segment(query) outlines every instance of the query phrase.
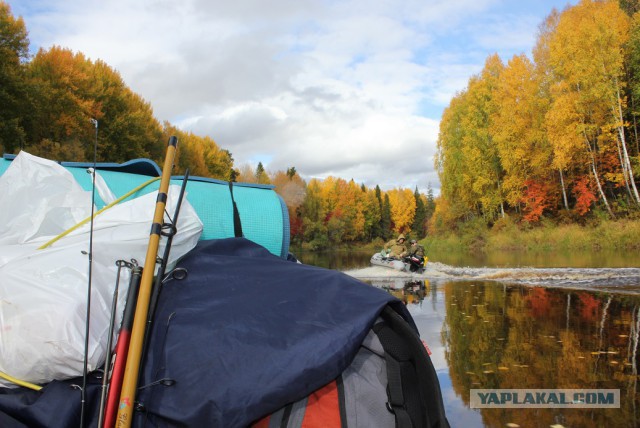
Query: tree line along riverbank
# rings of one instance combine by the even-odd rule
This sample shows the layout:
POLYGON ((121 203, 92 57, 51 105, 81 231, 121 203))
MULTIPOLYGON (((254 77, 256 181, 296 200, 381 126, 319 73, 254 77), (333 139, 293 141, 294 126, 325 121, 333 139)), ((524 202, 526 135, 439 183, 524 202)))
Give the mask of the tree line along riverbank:
MULTIPOLYGON (((483 252, 508 251, 531 252, 571 251, 597 252, 601 250, 606 251, 640 251, 640 219, 594 220, 586 224, 556 224, 551 221, 543 221, 535 226, 517 223, 509 218, 495 222, 491 228, 479 220, 459 224, 457 229, 448 231, 438 231, 418 241, 428 252, 483 252)), ((374 253, 383 248, 385 241, 378 238, 368 242, 353 242, 340 244, 330 248, 320 248, 298 243, 291 248, 298 251, 357 251, 374 253)))
POLYGON ((507 218, 496 223, 490 228, 476 222, 470 222, 460 225, 459 230, 431 235, 420 241, 422 245, 432 250, 445 251, 478 251, 487 252, 508 250, 513 251, 596 251, 601 250, 634 251, 640 249, 640 219, 605 220, 595 221, 586 225, 572 224, 554 224, 549 221, 543 221, 535 227, 528 225, 519 225, 507 218))

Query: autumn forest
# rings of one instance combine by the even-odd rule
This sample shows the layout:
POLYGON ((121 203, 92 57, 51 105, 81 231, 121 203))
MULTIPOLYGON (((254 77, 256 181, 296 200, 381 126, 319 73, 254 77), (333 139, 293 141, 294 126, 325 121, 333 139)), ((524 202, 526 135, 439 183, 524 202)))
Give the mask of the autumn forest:
POLYGON ((638 126, 640 95, 640 18, 637 1, 583 0, 561 11, 553 10, 541 25, 532 55, 516 55, 505 64, 496 54, 487 58, 483 71, 469 80, 467 88, 455 95, 442 117, 436 162, 442 186, 434 221, 440 227, 453 226, 462 219, 480 217, 489 223, 509 215, 528 223, 537 223, 544 216, 578 223, 588 216, 602 213, 609 218, 637 216, 640 198, 636 181, 640 174, 638 126))
POLYGON ((303 181, 293 165, 285 171, 267 172, 260 162, 255 169, 248 165, 236 167, 231 152, 221 148, 210 136, 202 137, 179 129, 168 122, 161 123, 154 117, 151 105, 128 88, 117 71, 101 61, 91 61, 81 53, 57 46, 39 50, 33 57, 29 53, 28 32, 22 19, 13 16, 8 5, 0 0, 0 149, 5 153, 16 153, 23 149, 32 154, 56 160, 88 161, 93 155, 94 128, 89 119, 94 118, 99 121, 98 148, 98 161, 120 162, 143 157, 150 158, 161 164, 168 137, 174 135, 179 139, 177 163, 174 173, 181 174, 189 167, 191 174, 220 179, 273 185, 288 205, 293 243, 304 243, 311 248, 323 248, 346 242, 367 242, 376 239, 388 239, 399 231, 420 238, 426 234, 427 219, 436 207, 431 189, 426 196, 415 189, 397 189, 383 191, 377 186, 370 188, 350 180, 335 177, 303 181))
POLYGON ((451 230, 471 220, 490 225, 508 216, 519 224, 535 225, 544 218, 579 223, 592 216, 638 217, 640 200, 636 177, 640 176, 638 122, 640 95, 640 16, 637 1, 584 0, 561 11, 552 11, 541 25, 532 55, 516 55, 506 63, 497 55, 489 56, 482 71, 470 79, 466 88, 455 95, 442 115, 435 162, 442 188, 437 198, 430 187, 425 194, 416 189, 399 188, 386 191, 339 177, 303 180, 294 165, 284 171, 267 171, 261 162, 254 168, 248 165, 236 166, 231 152, 218 146, 212 137, 196 135, 154 118, 152 106, 127 86, 118 72, 107 64, 61 46, 53 46, 30 55, 27 29, 22 18, 13 16, 10 7, 0 0, 0 151, 15 154, 22 150, 50 159, 81 161, 92 160, 94 131, 90 118, 99 120, 98 162, 122 162, 143 156, 161 163, 168 137, 175 134, 180 142, 175 174, 181 174, 189 167, 191 174, 227 180, 272 184, 287 204, 290 216, 292 241, 316 250, 347 243, 379 242, 402 232, 416 238, 451 230))

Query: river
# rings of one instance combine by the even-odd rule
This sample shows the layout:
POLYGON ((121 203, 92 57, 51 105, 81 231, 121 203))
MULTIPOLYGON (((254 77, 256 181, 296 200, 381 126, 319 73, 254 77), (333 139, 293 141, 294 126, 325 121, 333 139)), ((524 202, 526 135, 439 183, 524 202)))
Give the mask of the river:
POLYGON ((418 275, 368 265, 370 254, 356 252, 338 253, 331 254, 317 253, 296 254, 303 262, 342 271, 374 286, 383 288, 405 302, 432 353, 431 357, 439 377, 448 418, 452 427, 636 427, 640 422, 639 366, 640 362, 640 256, 636 254, 522 254, 508 253, 491 255, 433 254, 425 272, 418 275), (470 409, 470 389, 620 389, 620 408, 598 408, 470 409))

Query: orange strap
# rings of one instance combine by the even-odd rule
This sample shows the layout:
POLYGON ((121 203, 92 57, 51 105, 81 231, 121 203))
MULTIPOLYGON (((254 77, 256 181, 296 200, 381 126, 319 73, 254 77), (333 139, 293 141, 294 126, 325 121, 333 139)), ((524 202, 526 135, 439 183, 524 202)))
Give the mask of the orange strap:
POLYGON ((341 423, 338 389, 336 381, 333 381, 312 393, 308 398, 307 406, 302 424, 302 428, 317 428, 340 427, 341 423))

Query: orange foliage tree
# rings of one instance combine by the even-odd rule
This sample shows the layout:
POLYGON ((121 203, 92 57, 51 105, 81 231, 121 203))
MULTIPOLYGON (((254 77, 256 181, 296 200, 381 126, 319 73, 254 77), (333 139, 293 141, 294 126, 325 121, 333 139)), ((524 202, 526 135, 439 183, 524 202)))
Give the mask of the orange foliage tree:
POLYGON ((524 205, 524 213, 523 220, 527 222, 537 222, 540 218, 545 210, 555 205, 555 201, 553 197, 553 185, 543 182, 538 182, 531 180, 527 180, 524 184, 525 190, 522 198, 522 202, 524 205))
POLYGON ((582 216, 589 212, 592 206, 597 200, 595 193, 592 187, 590 178, 587 176, 583 176, 576 180, 572 188, 572 192, 576 199, 576 203, 574 208, 577 213, 582 216))

